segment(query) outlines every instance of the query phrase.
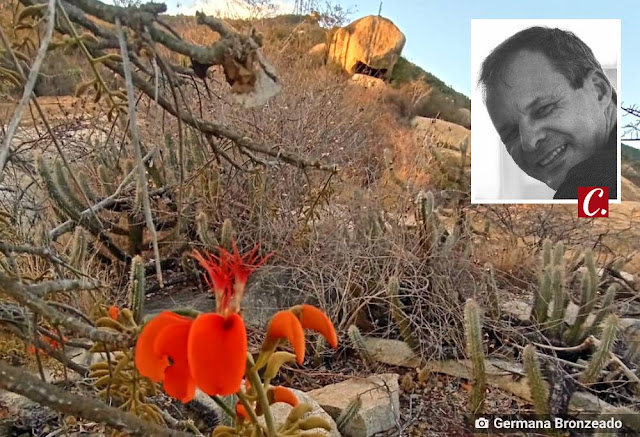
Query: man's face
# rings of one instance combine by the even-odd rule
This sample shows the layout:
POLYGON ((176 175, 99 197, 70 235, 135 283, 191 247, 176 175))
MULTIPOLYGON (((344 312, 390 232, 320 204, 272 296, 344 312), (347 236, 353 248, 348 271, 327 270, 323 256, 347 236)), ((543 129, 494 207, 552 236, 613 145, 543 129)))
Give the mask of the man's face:
POLYGON ((518 166, 529 175, 545 183, 556 191, 571 168, 589 157, 600 147, 604 146, 608 137, 604 108, 598 87, 587 77, 582 88, 573 89, 567 79, 553 68, 546 56, 540 53, 523 50, 516 54, 507 67, 503 80, 487 91, 487 106, 491 119, 508 151, 518 166))

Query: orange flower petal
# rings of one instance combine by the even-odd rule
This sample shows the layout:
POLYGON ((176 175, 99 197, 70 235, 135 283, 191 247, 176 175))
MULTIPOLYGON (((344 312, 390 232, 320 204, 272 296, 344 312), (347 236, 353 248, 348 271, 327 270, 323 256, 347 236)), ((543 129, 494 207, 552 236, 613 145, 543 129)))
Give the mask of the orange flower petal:
POLYGON ((119 316, 120 312, 120 310, 118 307, 111 305, 113 306, 109 306, 108 311, 109 317, 114 320, 117 320, 119 316))
POLYGON ((320 309, 311 305, 305 304, 300 306, 301 310, 299 316, 300 322, 303 328, 316 331, 323 335, 332 348, 337 348, 337 336, 333 324, 327 315, 320 309))
POLYGON ((236 415, 248 421, 250 420, 250 417, 247 412, 243 405, 239 402, 237 402, 236 405, 235 409, 236 411, 236 415))
POLYGON ((269 324, 266 335, 268 339, 272 339, 287 338, 293 347, 296 358, 298 363, 301 364, 304 362, 305 350, 305 341, 303 329, 298 318, 291 312, 287 310, 283 311, 280 311, 273 316, 269 324))
POLYGON ((294 407, 298 405, 299 401, 295 394, 289 389, 285 387, 281 386, 275 386, 269 390, 269 399, 273 401, 273 403, 278 402, 283 402, 288 404, 294 407))
POLYGON ((188 339, 188 361, 192 375, 198 387, 204 392, 210 395, 229 395, 237 392, 240 388, 246 367, 247 347, 246 329, 242 318, 237 314, 232 314, 225 318, 217 313, 200 314, 194 321, 188 339))
POLYGON ((136 344, 135 355, 135 365, 141 375, 150 379, 155 382, 163 381, 166 369, 169 365, 169 361, 166 355, 158 355, 155 351, 155 342, 159 334, 165 329, 187 322, 192 322, 188 318, 181 316, 169 311, 164 311, 146 324, 139 336, 136 344))
POLYGON ((195 395, 195 383, 190 373, 187 357, 187 343, 190 330, 192 323, 192 319, 185 322, 177 322, 173 325, 162 330, 158 335, 154 343, 154 351, 157 356, 169 356, 171 364, 165 371, 164 388, 167 394, 185 403, 189 402, 195 395))

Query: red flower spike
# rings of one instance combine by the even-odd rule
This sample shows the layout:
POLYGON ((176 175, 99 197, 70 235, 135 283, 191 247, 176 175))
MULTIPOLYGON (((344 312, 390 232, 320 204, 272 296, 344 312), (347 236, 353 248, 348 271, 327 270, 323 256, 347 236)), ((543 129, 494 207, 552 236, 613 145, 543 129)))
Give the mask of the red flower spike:
POLYGON ((298 405, 299 401, 295 394, 289 389, 285 387, 281 386, 276 386, 269 389, 267 394, 269 399, 270 403, 283 402, 288 404, 294 407, 298 405))
POLYGON ((337 348, 337 336, 333 324, 327 315, 320 309, 311 305, 305 304, 292 308, 292 310, 298 317, 303 328, 313 330, 323 335, 331 347, 335 349, 337 348))
POLYGON ((108 314, 111 319, 116 320, 118 319, 120 313, 120 309, 118 307, 111 305, 113 306, 109 306, 108 310, 108 314))
POLYGON ((230 261, 230 269, 234 277, 234 292, 238 303, 242 298, 249 276, 269 259, 273 254, 273 252, 266 255, 265 257, 261 258, 257 253, 259 249, 259 243, 255 245, 251 251, 241 256, 237 248, 235 241, 232 241, 233 250, 232 254, 223 249, 220 250, 226 255, 230 261))
POLYGON ((229 268, 229 255, 226 251, 222 251, 219 258, 205 251, 203 255, 194 249, 192 255, 207 272, 207 276, 205 276, 205 281, 216 297, 217 309, 219 312, 221 308, 225 308, 225 304, 228 304, 229 297, 232 292, 231 272, 229 268))
POLYGON ((135 352, 135 365, 141 375, 150 379, 155 382, 163 381, 165 377, 165 372, 170 363, 167 355, 156 353, 155 343, 159 335, 166 329, 170 330, 181 325, 190 325, 192 320, 169 311, 164 311, 146 324, 143 328, 137 340, 135 352))
POLYGON ((267 341, 276 339, 285 338, 290 342, 293 347, 297 361, 300 365, 304 362, 305 350, 305 341, 303 329, 297 317, 291 312, 285 309, 284 311, 280 311, 273 316, 269 324, 266 335, 267 341))
POLYGON ((154 353, 158 356, 168 356, 172 364, 165 370, 164 387, 167 394, 179 400, 184 403, 191 401, 195 395, 195 383, 191 375, 187 358, 187 342, 192 324, 191 320, 189 323, 181 323, 162 330, 157 336, 154 343, 154 353))
POLYGON ((197 385, 201 390, 210 395, 229 395, 237 392, 240 388, 246 367, 247 351, 247 343, 246 330, 243 319, 236 313, 231 314, 225 318, 221 314, 209 313, 200 315, 194 320, 188 340, 188 360, 191 373, 197 385))

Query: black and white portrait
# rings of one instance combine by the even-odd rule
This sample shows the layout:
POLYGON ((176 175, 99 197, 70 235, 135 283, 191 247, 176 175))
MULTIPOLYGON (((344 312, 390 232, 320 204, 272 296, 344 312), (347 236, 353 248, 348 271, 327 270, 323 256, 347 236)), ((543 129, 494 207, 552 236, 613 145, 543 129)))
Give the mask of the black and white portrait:
POLYGON ((472 70, 472 141, 474 148, 471 159, 471 181, 472 203, 576 203, 578 186, 609 187, 610 202, 620 202, 620 136, 618 120, 620 109, 620 67, 621 29, 619 20, 472 20, 471 28, 472 70))

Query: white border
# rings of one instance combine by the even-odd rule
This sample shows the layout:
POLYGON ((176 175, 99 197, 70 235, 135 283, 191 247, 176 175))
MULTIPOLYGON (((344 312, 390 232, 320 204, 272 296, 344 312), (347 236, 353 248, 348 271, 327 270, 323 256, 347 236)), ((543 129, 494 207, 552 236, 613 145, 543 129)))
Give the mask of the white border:
MULTIPOLYGON (((522 29, 535 25, 563 28, 567 27, 567 22, 600 22, 607 21, 617 23, 618 35, 617 43, 618 47, 617 60, 617 85, 616 89, 617 99, 617 199, 609 199, 609 203, 616 204, 622 202, 621 171, 621 118, 622 86, 621 76, 622 56, 622 27, 620 19, 471 19, 471 33, 471 80, 472 100, 478 87, 477 82, 477 73, 474 69, 473 56, 474 39, 473 24, 477 23, 492 22, 496 25, 500 22, 508 22, 520 24, 522 29)), ((471 161, 471 204, 577 204, 577 199, 476 199, 473 183, 474 166, 473 151, 477 154, 480 148, 477 144, 485 140, 473 137, 473 128, 472 128, 471 141, 472 146, 471 161)), ((472 107, 472 126, 474 125, 473 108, 486 111, 486 107, 483 101, 477 101, 472 107)))

